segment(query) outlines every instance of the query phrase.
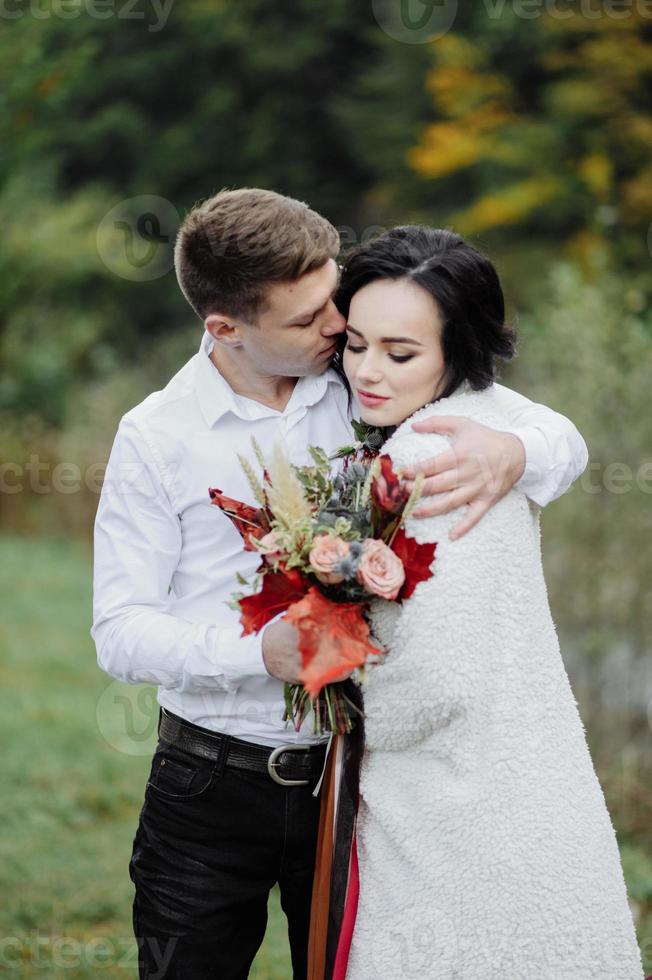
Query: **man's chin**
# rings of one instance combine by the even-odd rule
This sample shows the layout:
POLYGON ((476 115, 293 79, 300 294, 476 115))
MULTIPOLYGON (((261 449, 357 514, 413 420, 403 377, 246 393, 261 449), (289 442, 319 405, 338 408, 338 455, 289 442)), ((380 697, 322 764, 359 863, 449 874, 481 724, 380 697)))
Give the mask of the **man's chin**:
POLYGON ((303 373, 307 376, 319 376, 329 369, 332 364, 332 359, 323 359, 323 358, 313 362, 303 373))

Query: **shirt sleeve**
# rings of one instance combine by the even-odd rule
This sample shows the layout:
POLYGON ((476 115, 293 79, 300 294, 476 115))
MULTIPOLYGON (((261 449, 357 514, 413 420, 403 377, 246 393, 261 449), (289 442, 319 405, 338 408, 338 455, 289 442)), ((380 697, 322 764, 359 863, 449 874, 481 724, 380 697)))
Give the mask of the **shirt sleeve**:
POLYGON ((236 690, 242 680, 253 675, 268 676, 262 656, 262 633, 241 639, 239 626, 221 628, 215 625, 190 622, 171 613, 169 594, 182 547, 181 522, 165 489, 157 464, 138 425, 126 415, 121 421, 109 459, 94 527, 93 623, 90 633, 96 645, 99 666, 113 677, 128 683, 148 683, 195 694, 207 689, 236 690))
POLYGON ((561 496, 585 469, 588 461, 588 451, 584 439, 570 420, 544 405, 535 403, 518 393, 497 383, 495 388, 501 404, 510 419, 510 427, 504 430, 517 436, 524 446, 526 459, 524 472, 515 486, 535 503, 542 507, 561 496))

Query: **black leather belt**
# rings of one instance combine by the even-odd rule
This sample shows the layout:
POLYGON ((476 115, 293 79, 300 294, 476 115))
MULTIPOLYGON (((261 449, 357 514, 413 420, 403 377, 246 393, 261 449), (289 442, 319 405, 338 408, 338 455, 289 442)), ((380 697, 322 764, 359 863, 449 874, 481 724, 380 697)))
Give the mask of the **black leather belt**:
POLYGON ((323 769, 327 742, 311 746, 291 744, 281 745, 273 749, 220 733, 210 731, 185 720, 162 707, 159 728, 159 739, 182 749, 196 756, 229 766, 267 774, 276 782, 285 786, 305 785, 319 779, 323 769))

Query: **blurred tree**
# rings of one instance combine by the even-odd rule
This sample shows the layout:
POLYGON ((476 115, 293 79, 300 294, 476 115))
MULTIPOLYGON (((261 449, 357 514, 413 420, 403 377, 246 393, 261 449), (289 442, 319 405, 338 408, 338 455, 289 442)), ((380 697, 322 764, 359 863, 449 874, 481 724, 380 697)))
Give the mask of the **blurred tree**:
POLYGON ((1 129, 12 135, 4 173, 47 159, 54 169, 58 191, 68 193, 94 180, 122 194, 154 193, 169 197, 179 209, 223 186, 268 186, 308 199, 338 221, 350 215, 367 180, 365 168, 349 149, 346 129, 331 110, 331 103, 350 88, 375 47, 365 36, 370 12, 354 10, 343 0, 329 3, 328 15, 308 0, 248 0, 235 4, 220 0, 189 0, 173 5, 162 27, 118 15, 100 21, 83 13, 74 19, 23 17, 8 24, 2 39, 4 106, 1 129))
POLYGON ((518 237, 525 231, 574 239, 574 249, 581 258, 606 238, 635 236, 638 260, 650 261, 643 239, 652 218, 652 59, 651 26, 633 4, 626 18, 611 16, 586 17, 585 11, 570 5, 563 18, 540 10, 538 19, 522 19, 513 7, 492 18, 480 7, 465 32, 453 31, 430 44, 433 65, 426 82, 439 118, 423 129, 419 143, 408 152, 411 168, 427 181, 433 198, 447 201, 446 218, 466 235, 513 227, 518 237))
POLYGON ((546 278, 547 296, 521 318, 521 355, 514 364, 513 383, 535 400, 554 406, 574 420, 587 442, 591 462, 577 484, 543 514, 543 542, 551 604, 562 633, 562 646, 575 672, 585 720, 592 728, 601 757, 613 761, 630 744, 649 771, 649 727, 646 716, 650 687, 650 638, 652 634, 652 550, 643 543, 652 530, 650 501, 652 497, 652 418, 647 408, 647 395, 652 374, 652 321, 641 281, 630 278, 626 285, 618 269, 603 264, 590 283, 572 263, 556 265, 546 278), (611 725, 597 724, 610 715, 611 725))
POLYGON ((172 6, 166 23, 156 23, 153 4, 144 20, 122 16, 120 3, 108 19, 90 16, 81 3, 76 16, 62 18, 62 4, 40 2, 38 18, 27 6, 16 19, 6 19, 0 41, 0 221, 0 410, 37 413, 53 424, 63 424, 68 406, 76 406, 76 384, 106 377, 118 364, 143 358, 153 339, 194 321, 170 271, 136 283, 97 251, 96 234, 104 215, 120 201, 147 194, 165 198, 180 217, 196 201, 226 186, 265 186, 305 199, 338 224, 356 225, 357 205, 371 179, 363 158, 349 141, 346 121, 333 108, 376 54, 376 32, 370 32, 371 11, 333 0, 326 14, 309 0, 244 0, 236 5, 222 0, 187 0, 172 6))

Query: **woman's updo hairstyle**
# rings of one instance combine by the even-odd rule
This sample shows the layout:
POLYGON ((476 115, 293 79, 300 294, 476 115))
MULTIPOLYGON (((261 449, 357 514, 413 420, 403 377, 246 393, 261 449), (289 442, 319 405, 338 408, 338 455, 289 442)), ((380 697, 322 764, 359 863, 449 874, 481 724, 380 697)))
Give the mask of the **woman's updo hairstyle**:
MULTIPOLYGON (((502 289, 494 266, 484 254, 451 231, 416 225, 406 225, 394 228, 352 252, 343 266, 336 302, 341 313, 348 318, 351 299, 358 290, 375 281, 409 279, 430 293, 439 307, 443 322, 442 349, 446 367, 440 397, 449 397, 465 379, 475 391, 489 386, 496 377, 496 361, 513 359, 517 350, 515 330, 505 324, 505 307, 502 289)), ((340 335, 337 355, 334 366, 343 377, 342 351, 346 341, 344 335, 340 335)))

